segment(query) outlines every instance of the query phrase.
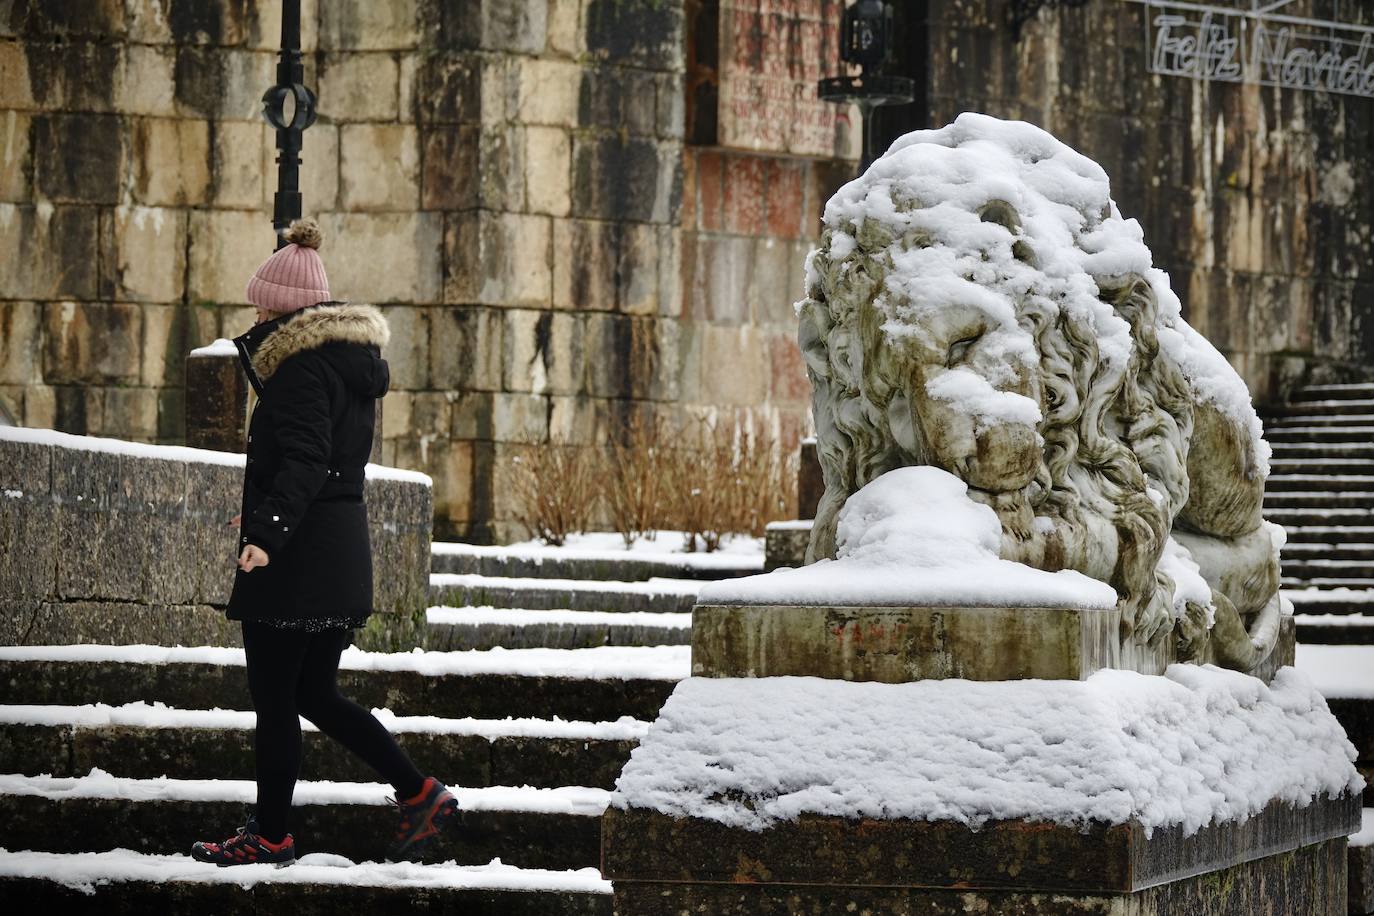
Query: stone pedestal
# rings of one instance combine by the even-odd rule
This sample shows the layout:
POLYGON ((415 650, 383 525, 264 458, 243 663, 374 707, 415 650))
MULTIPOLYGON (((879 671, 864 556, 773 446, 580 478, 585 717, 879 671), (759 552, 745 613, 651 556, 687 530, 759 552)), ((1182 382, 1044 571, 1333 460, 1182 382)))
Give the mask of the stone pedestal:
POLYGON ((186 384, 186 444, 192 447, 220 451, 241 453, 245 451, 248 383, 232 345, 219 344, 192 351, 185 362, 186 384))

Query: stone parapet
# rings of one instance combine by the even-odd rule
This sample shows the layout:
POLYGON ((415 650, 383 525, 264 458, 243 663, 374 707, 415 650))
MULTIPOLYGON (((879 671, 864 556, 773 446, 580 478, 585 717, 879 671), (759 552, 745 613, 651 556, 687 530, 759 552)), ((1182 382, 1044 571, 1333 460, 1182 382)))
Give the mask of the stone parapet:
MULTIPOLYGON (((227 524, 240 506, 244 456, 205 450, 155 446, 67 435, 44 430, 0 429, 0 593, 5 599, 4 641, 156 642, 174 633, 207 641, 220 632, 207 611, 220 612, 227 603, 233 580, 235 534, 227 524)), ((372 466, 366 486, 374 561, 374 607, 383 614, 408 618, 423 614, 427 599, 432 495, 425 476, 372 466)))

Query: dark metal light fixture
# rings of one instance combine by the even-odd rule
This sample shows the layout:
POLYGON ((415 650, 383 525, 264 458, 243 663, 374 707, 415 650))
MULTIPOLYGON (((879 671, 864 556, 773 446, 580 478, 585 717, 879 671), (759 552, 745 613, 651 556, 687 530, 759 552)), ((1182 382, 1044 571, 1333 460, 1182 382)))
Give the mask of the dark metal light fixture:
POLYGON ((299 188, 299 171, 303 132, 316 120, 316 95, 304 85, 303 61, 300 46, 300 0, 282 0, 282 43, 277 70, 277 84, 268 89, 262 98, 264 119, 276 129, 276 146, 278 150, 278 187, 274 197, 273 225, 277 233, 277 249, 286 245, 282 234, 292 221, 302 215, 302 198, 299 188))
POLYGON ((818 88, 819 95, 823 100, 839 104, 858 104, 863 124, 863 149, 860 171, 866 170, 874 159, 873 109, 885 105, 908 104, 914 100, 915 81, 906 77, 882 75, 880 71, 890 60, 895 32, 893 9, 883 0, 859 0, 845 10, 841 28, 840 57, 843 62, 861 67, 861 75, 832 77, 820 80, 818 88))

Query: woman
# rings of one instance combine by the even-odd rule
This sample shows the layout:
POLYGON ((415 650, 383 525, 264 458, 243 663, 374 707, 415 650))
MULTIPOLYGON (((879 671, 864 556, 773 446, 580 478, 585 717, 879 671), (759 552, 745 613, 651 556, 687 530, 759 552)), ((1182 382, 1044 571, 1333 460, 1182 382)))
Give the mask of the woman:
POLYGON ((319 249, 320 231, 313 221, 299 220, 283 235, 288 243, 269 258, 248 282, 247 299, 258 308, 257 324, 234 342, 258 401, 250 422, 241 514, 229 523, 240 529, 237 566, 227 616, 241 621, 248 680, 256 717, 257 814, 228 841, 193 844, 193 858, 222 865, 261 863, 288 865, 295 861, 295 843, 286 826, 301 756, 300 715, 365 761, 395 787, 402 820, 388 859, 412 858, 458 810, 455 798, 441 782, 423 776, 374 716, 337 692, 336 678, 340 655, 372 611, 372 566, 364 490, 364 468, 372 447, 376 400, 387 392, 390 372, 380 353, 390 334, 385 319, 375 307, 332 302, 319 249))

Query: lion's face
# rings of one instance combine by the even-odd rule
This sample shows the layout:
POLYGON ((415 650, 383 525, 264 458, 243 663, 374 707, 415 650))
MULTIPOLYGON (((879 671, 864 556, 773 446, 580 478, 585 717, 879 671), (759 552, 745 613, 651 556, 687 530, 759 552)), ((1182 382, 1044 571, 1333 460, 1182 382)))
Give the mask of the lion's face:
MULTIPOLYGON (((1023 489, 1031 483, 1041 460, 1042 441, 1037 429, 1041 391, 1038 362, 1006 347, 1006 340, 983 309, 957 306, 941 309, 902 340, 897 358, 905 364, 906 379, 897 409, 907 411, 912 434, 918 429, 931 462, 966 481, 973 488, 989 492, 1007 492, 1023 489)), ((914 434, 909 442, 899 442, 910 451, 917 452, 914 434)), ((893 428, 906 428, 908 422, 899 422, 893 428)))

